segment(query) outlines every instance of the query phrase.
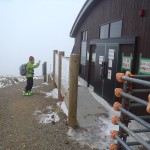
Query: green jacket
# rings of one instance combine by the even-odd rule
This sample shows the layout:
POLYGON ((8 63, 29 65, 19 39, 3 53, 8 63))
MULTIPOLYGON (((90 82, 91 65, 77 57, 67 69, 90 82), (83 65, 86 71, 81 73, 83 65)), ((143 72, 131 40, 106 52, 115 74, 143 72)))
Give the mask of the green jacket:
POLYGON ((32 61, 29 61, 26 67, 26 72, 27 70, 26 77, 26 78, 31 77, 35 76, 34 75, 34 68, 36 68, 41 64, 39 63, 34 64, 32 61))

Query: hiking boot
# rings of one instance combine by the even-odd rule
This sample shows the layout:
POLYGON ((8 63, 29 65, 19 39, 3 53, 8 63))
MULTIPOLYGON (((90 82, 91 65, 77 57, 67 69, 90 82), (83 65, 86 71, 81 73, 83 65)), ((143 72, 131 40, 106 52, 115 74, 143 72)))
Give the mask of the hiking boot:
POLYGON ((27 91, 24 89, 22 93, 23 94, 25 94, 27 91))
POLYGON ((25 93, 24 96, 31 96, 32 95, 31 91, 29 91, 25 93))
POLYGON ((33 92, 32 91, 28 91, 29 96, 33 94, 33 92))

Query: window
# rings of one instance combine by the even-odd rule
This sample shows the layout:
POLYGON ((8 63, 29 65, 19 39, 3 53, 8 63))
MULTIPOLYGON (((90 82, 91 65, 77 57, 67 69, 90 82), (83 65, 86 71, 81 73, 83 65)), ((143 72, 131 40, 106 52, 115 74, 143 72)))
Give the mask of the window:
POLYGON ((100 39, 112 38, 121 37, 122 25, 122 20, 120 20, 115 22, 109 23, 105 25, 100 26, 100 33, 99 36, 100 34, 100 39))
POLYGON ((87 31, 83 31, 81 34, 81 44, 80 59, 80 75, 85 76, 85 71, 86 67, 85 69, 86 64, 87 50, 87 31))
POLYGON ((80 61, 82 65, 85 65, 86 63, 86 57, 87 47, 87 43, 88 42, 84 41, 81 43, 81 61, 80 61))
POLYGON ((103 39, 108 38, 109 34, 109 24, 107 24, 100 27, 100 38, 103 39))
POLYGON ((122 20, 118 21, 117 21, 110 24, 110 38, 119 37, 121 37, 122 25, 122 20))
POLYGON ((82 41, 87 41, 87 31, 83 31, 82 34, 82 41))

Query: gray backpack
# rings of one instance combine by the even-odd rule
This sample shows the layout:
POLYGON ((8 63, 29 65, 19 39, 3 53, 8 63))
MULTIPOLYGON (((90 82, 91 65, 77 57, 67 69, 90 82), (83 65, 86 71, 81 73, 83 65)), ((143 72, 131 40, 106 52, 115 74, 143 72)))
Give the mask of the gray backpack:
POLYGON ((26 69, 27 64, 23 64, 19 67, 20 73, 21 76, 25 76, 27 72, 26 69))

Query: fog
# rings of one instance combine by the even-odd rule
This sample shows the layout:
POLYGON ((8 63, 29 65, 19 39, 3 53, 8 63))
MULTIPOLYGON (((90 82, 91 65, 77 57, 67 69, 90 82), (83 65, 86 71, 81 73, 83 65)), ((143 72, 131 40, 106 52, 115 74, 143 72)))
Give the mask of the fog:
POLYGON ((53 50, 65 51, 65 56, 70 56, 70 54, 74 44, 74 39, 69 36, 70 31, 77 16, 82 7, 86 0, 0 0, 0 75, 8 75, 19 76, 19 66, 24 63, 27 63, 30 55, 34 56, 36 62, 41 59, 41 64, 39 68, 35 69, 35 75, 42 75, 42 63, 46 61, 48 65, 47 72, 50 73, 52 69, 52 61, 53 50))

